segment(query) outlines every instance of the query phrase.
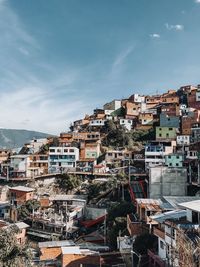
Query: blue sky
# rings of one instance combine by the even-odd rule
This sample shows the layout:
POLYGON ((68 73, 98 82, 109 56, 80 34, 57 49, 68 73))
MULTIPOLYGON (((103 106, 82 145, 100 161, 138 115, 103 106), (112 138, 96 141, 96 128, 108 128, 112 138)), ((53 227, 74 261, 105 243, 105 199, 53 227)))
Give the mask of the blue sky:
POLYGON ((200 81, 200 0, 43 0, 0 0, 0 108, 0 127, 38 130, 57 134, 68 129, 68 125, 74 120, 82 117, 94 109, 115 98, 127 97, 134 93, 154 94, 170 89, 178 89, 181 85, 190 84, 197 85, 200 81))

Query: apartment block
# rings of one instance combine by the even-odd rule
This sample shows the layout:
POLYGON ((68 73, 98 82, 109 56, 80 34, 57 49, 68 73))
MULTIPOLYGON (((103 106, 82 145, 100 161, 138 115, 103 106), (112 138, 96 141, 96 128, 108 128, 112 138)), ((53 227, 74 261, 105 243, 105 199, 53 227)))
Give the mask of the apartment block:
POLYGON ((72 168, 75 168, 76 166, 76 161, 79 160, 79 149, 75 147, 50 147, 49 150, 48 165, 49 163, 49 172, 52 173, 60 172, 64 172, 72 168))

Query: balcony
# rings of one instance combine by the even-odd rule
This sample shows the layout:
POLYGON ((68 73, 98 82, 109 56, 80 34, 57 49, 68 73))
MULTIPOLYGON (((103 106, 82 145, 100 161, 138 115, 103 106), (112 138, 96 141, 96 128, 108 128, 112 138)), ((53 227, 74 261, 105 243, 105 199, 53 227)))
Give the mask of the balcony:
POLYGON ((165 232, 162 230, 156 227, 154 227, 153 230, 153 234, 158 237, 162 239, 165 239, 165 232))

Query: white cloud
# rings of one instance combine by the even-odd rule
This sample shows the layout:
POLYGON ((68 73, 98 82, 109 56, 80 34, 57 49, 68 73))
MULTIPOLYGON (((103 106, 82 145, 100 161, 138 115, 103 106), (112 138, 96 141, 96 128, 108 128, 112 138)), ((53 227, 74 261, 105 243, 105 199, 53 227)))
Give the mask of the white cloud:
POLYGON ((83 83, 85 67, 84 70, 75 69, 70 66, 54 66, 42 61, 42 47, 38 41, 30 33, 23 24, 19 17, 13 11, 6 0, 0 0, 0 28, 1 32, 0 45, 0 70, 1 74, 0 79, 0 127, 21 129, 23 128, 57 134, 61 131, 68 130, 69 123, 84 116, 91 108, 91 103, 83 98, 81 92, 76 94, 80 87, 80 81, 83 83))
POLYGON ((180 24, 172 25, 171 25, 167 23, 165 23, 165 26, 167 29, 168 30, 183 31, 184 30, 184 26, 180 24))
POLYGON ((152 38, 156 38, 154 39, 158 38, 156 39, 160 38, 160 34, 154 33, 152 34, 150 34, 151 39, 152 38))
POLYGON ((199 4, 200 2, 200 0, 195 0, 195 3, 199 4))
POLYGON ((134 46, 132 45, 130 46, 121 52, 117 56, 113 64, 113 67, 115 67, 122 64, 126 59, 132 52, 134 50, 134 46))

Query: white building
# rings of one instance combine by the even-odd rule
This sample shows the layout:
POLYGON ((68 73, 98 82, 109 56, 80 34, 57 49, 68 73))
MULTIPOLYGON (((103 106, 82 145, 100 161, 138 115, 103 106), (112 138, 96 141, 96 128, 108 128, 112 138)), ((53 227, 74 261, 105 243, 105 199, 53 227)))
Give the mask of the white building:
POLYGON ((21 178, 28 177, 31 175, 28 173, 28 169, 30 165, 30 159, 29 155, 22 155, 18 154, 20 155, 14 155, 10 157, 10 168, 11 176, 15 178, 21 178))
POLYGON ((120 119, 120 125, 122 125, 129 131, 132 129, 133 121, 129 119, 120 119))
POLYGON ((140 103, 144 103, 145 101, 145 96, 142 96, 138 94, 134 94, 134 102, 140 103))
POLYGON ((104 126, 105 124, 105 120, 103 119, 93 119, 95 120, 91 120, 89 124, 89 126, 104 126))
POLYGON ((29 144, 30 147, 33 152, 33 153, 37 153, 43 145, 44 145, 48 143, 48 139, 46 138, 41 138, 37 139, 32 139, 29 144))
MULTIPOLYGON (((172 219, 174 220, 185 219, 186 217, 186 211, 184 210, 175 210, 173 211, 165 212, 157 215, 151 216, 152 220, 157 222, 158 224, 155 228, 154 226, 153 234, 158 237, 158 255, 160 259, 164 262, 169 263, 169 260, 172 259, 171 251, 176 247, 176 229, 170 226, 172 225, 165 223, 167 221, 172 219)), ((172 265, 175 266, 179 266, 177 265, 172 265)), ((177 258, 176 261, 177 263, 177 258)))
POLYGON ((52 173, 60 172, 64 172, 69 169, 77 167, 76 166, 76 161, 79 160, 79 149, 75 147, 50 147, 49 150, 49 155, 48 159, 49 167, 49 172, 52 173))
POLYGON ((196 101, 200 101, 200 90, 199 87, 196 93, 196 101))
POLYGON ((177 135, 177 145, 183 145, 181 146, 188 145, 190 144, 190 135, 177 135))
POLYGON ((192 223, 198 225, 200 225, 200 198, 199 200, 189 201, 191 202, 186 202, 179 204, 180 207, 184 209, 186 209, 187 213, 187 220, 192 223))
POLYGON ((170 141, 172 142, 153 142, 145 146, 145 168, 147 169, 154 166, 161 165, 165 163, 165 156, 173 153, 174 149, 175 145, 176 147, 176 142, 174 141, 170 141))
POLYGON ((120 108, 121 108, 121 100, 114 100, 110 102, 105 104, 103 107, 104 110, 116 110, 120 108))

